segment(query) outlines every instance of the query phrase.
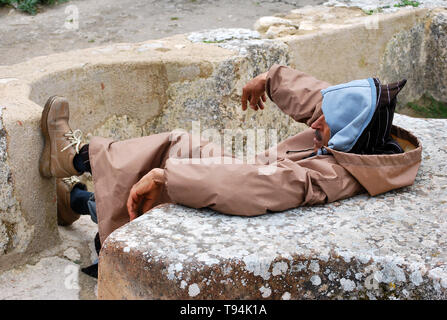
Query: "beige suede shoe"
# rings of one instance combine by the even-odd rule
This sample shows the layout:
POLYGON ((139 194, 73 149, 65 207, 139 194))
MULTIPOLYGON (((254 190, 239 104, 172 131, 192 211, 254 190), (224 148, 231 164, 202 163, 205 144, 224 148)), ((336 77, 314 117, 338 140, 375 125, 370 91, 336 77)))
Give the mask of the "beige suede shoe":
POLYGON ((57 205, 57 217, 58 225, 62 226, 66 226, 70 225, 81 217, 75 212, 71 209, 70 202, 70 194, 72 190, 76 185, 80 184, 85 191, 87 188, 77 177, 73 176, 68 178, 60 178, 56 179, 57 205))
POLYGON ((44 138, 44 147, 39 164, 39 170, 41 175, 47 178, 54 177, 61 178, 79 175, 73 164, 73 158, 78 153, 81 146, 82 132, 79 130, 72 131, 69 125, 69 107, 68 102, 65 98, 57 96, 51 96, 46 103, 42 113, 41 124, 41 128, 44 138))

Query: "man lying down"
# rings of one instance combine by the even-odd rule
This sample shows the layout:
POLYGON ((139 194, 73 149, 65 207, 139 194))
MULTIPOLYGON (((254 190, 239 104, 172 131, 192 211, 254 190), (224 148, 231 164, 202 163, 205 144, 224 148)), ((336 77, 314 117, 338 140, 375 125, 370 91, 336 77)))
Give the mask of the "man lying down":
MULTIPOLYGON (((285 66, 273 65, 268 72, 258 75, 244 86, 242 96, 242 109, 247 110, 247 104, 254 110, 264 109, 266 94, 285 114, 311 127, 281 142, 276 146, 277 158, 273 164, 277 168, 270 174, 260 174, 263 167, 272 165, 260 153, 254 164, 218 161, 206 162, 188 161, 193 157, 204 157, 202 150, 210 143, 201 140, 197 150, 192 150, 191 136, 187 134, 163 133, 122 141, 114 141, 110 138, 94 137, 89 144, 81 145, 81 131, 69 128, 69 105, 66 99, 54 95, 47 102, 42 113, 41 126, 45 142, 39 165, 41 175, 46 178, 57 177, 57 215, 59 225, 70 225, 82 215, 88 215, 98 224, 99 234, 96 239, 97 251, 111 232, 161 203, 176 203, 195 208, 209 207, 219 212, 232 215, 255 216, 305 205, 321 204, 347 198, 366 191, 372 196, 394 189, 413 184, 421 159, 422 148, 419 140, 409 131, 392 125, 397 95, 407 80, 385 85, 374 77, 332 86, 305 73, 285 66), (85 172, 92 173, 95 194, 88 192, 86 186, 75 178, 85 172), (188 150, 180 161, 172 156, 180 146, 188 150)), ((97 264, 82 270, 97 277, 97 264)), ((213 156, 225 157, 217 153, 213 156)))

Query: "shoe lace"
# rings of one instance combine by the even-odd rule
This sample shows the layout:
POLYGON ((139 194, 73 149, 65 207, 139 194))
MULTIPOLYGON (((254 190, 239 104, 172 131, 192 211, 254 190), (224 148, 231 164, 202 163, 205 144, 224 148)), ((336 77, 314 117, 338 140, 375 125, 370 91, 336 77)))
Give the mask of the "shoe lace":
POLYGON ((68 177, 62 178, 63 182, 67 184, 70 188, 75 185, 75 184, 80 182, 80 179, 75 176, 70 176, 72 177, 68 177))
POLYGON ((78 129, 74 130, 76 131, 71 131, 71 130, 67 133, 63 135, 68 138, 68 139, 71 143, 64 147, 61 151, 62 152, 66 150, 72 146, 74 146, 76 153, 79 153, 79 150, 82 138, 82 131, 78 129))

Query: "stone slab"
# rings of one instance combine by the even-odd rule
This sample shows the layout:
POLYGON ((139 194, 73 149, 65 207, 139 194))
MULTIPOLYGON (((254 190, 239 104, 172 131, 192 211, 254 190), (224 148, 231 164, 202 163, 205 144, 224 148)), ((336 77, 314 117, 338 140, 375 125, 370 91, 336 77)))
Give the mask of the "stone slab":
POLYGON ((112 233, 105 242, 100 258, 98 293, 100 299, 338 299, 447 299, 447 169, 445 163, 447 151, 447 120, 416 119, 396 114, 395 123, 415 133, 423 144, 423 160, 414 185, 373 197, 361 195, 342 201, 320 206, 304 207, 257 217, 243 217, 223 215, 207 209, 197 210, 175 205, 167 205, 156 208, 112 233))
POLYGON ((93 240, 97 231, 97 225, 91 221, 90 216, 82 216, 73 225, 66 227, 58 227, 61 240, 59 245, 43 251, 37 255, 33 255, 27 264, 10 269, 0 274, 0 300, 22 300, 26 299, 37 300, 97 300, 97 280, 81 272, 80 268, 87 267, 98 259, 95 249, 93 240))
POLYGON ((49 257, 41 260, 35 265, 27 265, 19 269, 10 270, 0 275, 0 300, 78 300, 80 288, 78 280, 78 276, 80 272, 80 266, 68 260, 57 257, 49 257))

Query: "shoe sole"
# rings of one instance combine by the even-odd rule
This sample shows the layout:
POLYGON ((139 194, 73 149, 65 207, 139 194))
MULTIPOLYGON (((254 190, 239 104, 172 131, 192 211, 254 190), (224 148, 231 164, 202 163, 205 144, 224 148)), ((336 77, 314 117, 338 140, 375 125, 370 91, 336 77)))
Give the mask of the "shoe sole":
POLYGON ((47 101, 42 112, 41 123, 41 130, 44 137, 44 146, 39 162, 39 171, 42 177, 51 178, 52 176, 50 168, 51 154, 51 142, 48 130, 48 122, 47 124, 49 110, 54 101, 59 96, 51 96, 47 101))

